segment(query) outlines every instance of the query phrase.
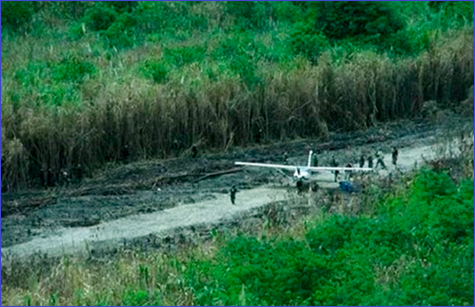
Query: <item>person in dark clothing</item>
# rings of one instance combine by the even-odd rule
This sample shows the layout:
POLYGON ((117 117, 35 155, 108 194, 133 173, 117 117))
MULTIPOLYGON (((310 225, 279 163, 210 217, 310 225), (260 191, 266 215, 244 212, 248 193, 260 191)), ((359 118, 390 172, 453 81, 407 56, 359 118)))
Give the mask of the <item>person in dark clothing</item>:
POLYGON ((369 168, 373 168, 373 158, 370 154, 368 157, 368 166, 369 168))
MULTIPOLYGON (((330 165, 333 167, 338 167, 338 164, 336 160, 334 155, 332 155, 332 160, 330 165)), ((338 178, 339 172, 338 170, 337 170, 334 171, 335 176, 334 180, 336 183, 338 178)))
POLYGON ((393 148, 392 157, 392 162, 395 167, 397 164, 398 155, 398 151, 396 147, 393 148))
POLYGON ((233 185, 230 191, 230 195, 232 204, 234 205, 235 203, 235 199, 237 191, 236 187, 234 186, 236 185, 233 185))
POLYGON ((381 152, 382 151, 378 151, 376 154, 377 162, 375 169, 376 168, 377 168, 380 164, 383 169, 387 169, 386 168, 385 164, 383 160, 383 156, 381 152))
POLYGON ((365 161, 364 155, 361 155, 360 158, 359 163, 359 167, 362 168, 364 167, 365 161))
POLYGON ((316 153, 315 152, 312 156, 312 166, 317 167, 318 167, 318 158, 316 153))
POLYGON ((255 140, 257 144, 260 144, 261 143, 262 135, 262 129, 259 129, 255 136, 255 140))
POLYGON ((193 145, 191 150, 192 154, 192 158, 196 158, 198 154, 198 151, 196 146, 194 145, 193 145))
POLYGON ((288 162, 288 155, 286 151, 284 154, 284 164, 287 164, 288 162))
MULTIPOLYGON (((346 174, 346 180, 348 180, 352 178, 352 171, 351 172, 350 170, 345 172, 346 174)), ((352 166, 349 162, 346 166, 347 168, 351 168, 352 166)))

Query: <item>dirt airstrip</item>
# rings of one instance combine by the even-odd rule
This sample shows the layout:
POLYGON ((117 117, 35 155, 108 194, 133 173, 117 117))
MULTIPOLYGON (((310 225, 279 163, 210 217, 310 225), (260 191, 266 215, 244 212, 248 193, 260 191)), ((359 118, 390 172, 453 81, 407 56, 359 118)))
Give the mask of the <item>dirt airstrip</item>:
MULTIPOLYGON (((38 253, 56 256, 66 253, 89 253, 93 250, 113 250, 133 242, 144 242, 153 247, 169 234, 179 232, 185 242, 193 234, 189 231, 238 221, 246 224, 259 223, 253 217, 271 204, 283 204, 285 200, 301 197, 294 187, 289 186, 289 178, 280 171, 270 169, 236 168, 234 161, 281 163, 284 151, 289 153, 289 164, 305 164, 309 150, 319 151, 320 165, 327 165, 333 153, 341 165, 348 163, 356 164, 361 152, 383 151, 388 171, 378 171, 376 175, 386 175, 396 171, 391 164, 391 148, 396 145, 399 149, 399 169, 406 173, 436 155, 441 149, 440 141, 441 127, 424 122, 404 121, 381 127, 376 127, 360 132, 331 134, 329 140, 303 140, 236 149, 225 153, 210 153, 197 158, 183 157, 166 160, 153 160, 112 167, 78 184, 46 190, 34 190, 2 194, 1 242, 2 258, 22 258, 38 253), (232 185, 236 185, 238 191, 236 206, 231 204, 228 191, 232 185)), ((336 189, 339 185, 333 182, 333 173, 321 173, 319 179, 321 189, 336 189)), ((473 127, 473 122, 464 120, 463 125, 473 127)))

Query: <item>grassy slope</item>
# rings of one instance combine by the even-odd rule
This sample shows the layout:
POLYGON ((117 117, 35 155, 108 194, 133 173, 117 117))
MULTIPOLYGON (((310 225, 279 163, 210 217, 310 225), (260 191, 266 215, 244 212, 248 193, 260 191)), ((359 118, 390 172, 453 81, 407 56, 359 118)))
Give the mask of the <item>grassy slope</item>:
POLYGON ((242 5, 218 2, 186 3, 145 2, 129 7, 125 4, 81 3, 43 3, 21 7, 3 6, 2 27, 2 189, 42 184, 51 185, 78 179, 107 162, 183 153, 194 144, 204 148, 221 148, 253 142, 257 130, 262 129, 267 140, 307 136, 326 136, 329 129, 361 129, 378 121, 414 116, 425 100, 435 100, 444 105, 464 100, 468 86, 473 83, 473 19, 465 19, 473 5, 464 3, 433 9, 426 3, 392 3, 404 27, 395 33, 382 36, 371 34, 334 40, 313 28, 319 8, 312 4, 266 2, 242 5), (15 16, 24 24, 16 24, 5 16, 15 16))
POLYGON ((319 12, 327 12, 317 4, 268 2, 242 4, 218 2, 142 2, 134 6, 120 3, 100 4, 90 2, 70 3, 52 2, 22 8, 3 5, 2 24, 12 24, 6 16, 16 16, 23 24, 2 28, 2 189, 40 185, 49 186, 81 178, 109 161, 122 161, 153 156, 163 157, 184 153, 194 144, 202 149, 254 143, 257 130, 262 129, 265 140, 312 136, 325 137, 330 129, 361 129, 380 121, 415 116, 426 100, 437 100, 441 106, 455 105, 466 97, 468 87, 473 84, 473 13, 473 3, 451 4, 438 10, 427 3, 391 3, 389 8, 401 13, 395 17, 404 26, 395 33, 383 21, 378 25, 385 35, 367 33, 337 40, 315 30, 314 24, 319 12))

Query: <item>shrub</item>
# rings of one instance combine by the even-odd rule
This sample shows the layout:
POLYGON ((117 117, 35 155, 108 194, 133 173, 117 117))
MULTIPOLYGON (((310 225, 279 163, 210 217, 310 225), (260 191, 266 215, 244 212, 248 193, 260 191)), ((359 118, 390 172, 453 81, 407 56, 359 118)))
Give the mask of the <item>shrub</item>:
POLYGON ((316 227, 308 232, 306 236, 306 239, 310 246, 314 251, 326 254, 335 254, 350 238, 352 229, 358 220, 356 219, 344 216, 334 215, 321 227, 316 227))
POLYGON ((138 3, 137 1, 108 1, 103 4, 105 4, 111 7, 116 11, 120 13, 129 12, 129 13, 133 11, 137 7, 138 3))
POLYGON ((34 13, 34 9, 31 2, 15 1, 2 1, 1 8, 1 23, 2 27, 7 27, 12 30, 16 30, 25 24, 30 21, 31 18, 34 13))
POLYGON ((82 82, 83 78, 87 75, 92 75, 96 73, 95 65, 87 61, 76 55, 71 55, 73 56, 68 56, 62 59, 57 65, 53 66, 53 80, 61 82, 82 82))
POLYGON ((206 53, 206 49, 202 46, 183 46, 185 47, 167 48, 164 49, 164 57, 169 60, 169 62, 173 63, 179 67, 184 65, 203 60, 206 53))
POLYGON ((322 52, 326 49, 330 47, 330 45, 327 38, 316 30, 311 24, 305 22, 301 22, 294 25, 290 37, 290 42, 292 49, 293 54, 297 55, 301 55, 309 59, 312 63, 316 63, 318 58, 322 52))
POLYGON ((136 31, 135 26, 137 23, 134 16, 130 13, 122 13, 118 19, 103 32, 103 36, 106 40, 109 45, 114 47, 121 48, 131 47, 133 45, 136 31))
POLYGON ((218 304, 223 305, 234 305, 238 303, 242 305, 294 305, 309 304, 313 293, 331 272, 326 260, 310 251, 305 243, 297 240, 284 240, 280 242, 274 242, 265 240, 260 241, 255 238, 239 237, 229 241, 212 262, 201 266, 197 271, 189 272, 193 275, 202 270, 200 274, 211 277, 218 283, 214 287, 215 291, 209 288, 205 281, 190 277, 197 283, 192 285, 196 289, 199 304, 206 305, 218 304))
POLYGON ((329 2, 323 1, 317 3, 317 29, 321 31, 330 38, 339 40, 344 38, 364 35, 375 36, 386 36, 403 28, 404 25, 401 19, 389 4, 381 2, 373 2, 365 1, 353 2, 347 1, 329 2))
POLYGON ((96 2, 94 6, 90 8, 86 11, 84 16, 83 21, 88 27, 94 31, 98 31, 105 30, 118 18, 118 14, 112 7, 102 4, 102 2, 96 2))
POLYGON ((157 60, 153 59, 149 59, 142 64, 140 69, 145 77, 153 79, 155 83, 163 83, 167 81, 168 79, 168 73, 170 69, 170 67, 168 63, 162 59, 157 60))
POLYGON ((270 13, 269 11, 270 7, 265 2, 255 1, 244 1, 240 2, 230 1, 226 1, 226 7, 227 13, 235 16, 236 20, 236 27, 243 29, 250 29, 252 28, 261 29, 267 24, 267 20, 270 13))

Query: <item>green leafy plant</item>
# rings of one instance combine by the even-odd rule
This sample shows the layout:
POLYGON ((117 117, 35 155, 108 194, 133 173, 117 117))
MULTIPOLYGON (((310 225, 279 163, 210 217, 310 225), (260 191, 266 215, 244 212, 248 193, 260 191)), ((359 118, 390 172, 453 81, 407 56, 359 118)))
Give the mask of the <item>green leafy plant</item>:
POLYGON ((83 22, 87 25, 87 27, 94 31, 98 31, 105 30, 118 18, 118 13, 114 9, 114 8, 104 4, 102 4, 106 2, 96 2, 95 5, 87 10, 83 18, 83 22))
POLYGON ((52 67, 53 73, 53 81, 72 82, 82 82, 83 78, 87 75, 91 76, 96 73, 96 69, 93 63, 87 61, 80 57, 76 55, 72 55, 64 58, 57 64, 52 67))
POLYGON ((145 77, 153 79, 156 83, 163 83, 167 81, 168 79, 168 74, 170 70, 170 66, 167 62, 162 59, 157 60, 153 59, 148 59, 150 60, 147 60, 142 64, 140 69, 145 77))

